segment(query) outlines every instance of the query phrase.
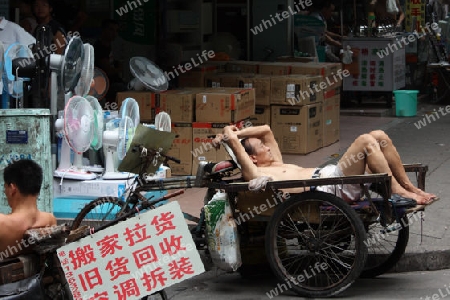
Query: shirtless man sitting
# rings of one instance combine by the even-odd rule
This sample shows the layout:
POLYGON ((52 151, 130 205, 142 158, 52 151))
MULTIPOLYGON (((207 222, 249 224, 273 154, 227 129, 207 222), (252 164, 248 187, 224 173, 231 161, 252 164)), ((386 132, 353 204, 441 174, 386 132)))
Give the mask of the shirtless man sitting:
POLYGON ((25 231, 31 228, 50 226, 56 225, 56 218, 50 213, 39 211, 37 207, 37 198, 40 192, 43 176, 42 168, 35 162, 31 160, 26 159, 14 161, 4 169, 4 192, 6 196, 8 204, 12 210, 9 215, 0 214, 0 251, 10 251, 7 256, 14 256, 21 253, 17 249, 25 250, 19 244, 22 240, 25 231))
MULTIPOLYGON (((263 176, 270 176, 274 181, 291 180, 299 180, 311 178, 315 174, 321 177, 339 177, 357 175, 368 173, 386 173, 392 176, 392 193, 402 197, 416 200, 417 204, 428 204, 437 198, 434 194, 426 193, 413 185, 406 174, 399 155, 390 138, 381 130, 373 131, 367 134, 360 135, 351 145, 336 165, 329 165, 321 169, 313 168, 304 168, 296 165, 283 163, 281 152, 275 139, 273 133, 268 125, 243 128, 241 131, 235 126, 225 126, 222 135, 217 135, 212 144, 219 145, 222 140, 226 142, 234 152, 238 161, 241 165, 242 177, 247 181, 263 176)), ((348 184, 343 186, 325 186, 317 187, 317 190, 333 193, 348 202, 358 199, 361 193, 361 186, 348 184)))

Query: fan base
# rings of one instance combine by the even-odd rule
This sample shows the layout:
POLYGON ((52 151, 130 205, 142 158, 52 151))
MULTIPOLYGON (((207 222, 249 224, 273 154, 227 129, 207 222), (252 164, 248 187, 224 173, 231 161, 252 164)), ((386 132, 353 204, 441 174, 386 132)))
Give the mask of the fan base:
POLYGON ((90 172, 97 173, 102 173, 104 172, 104 168, 98 165, 93 165, 95 166, 86 166, 85 169, 90 172))
POLYGON ((92 180, 97 178, 97 175, 93 173, 89 173, 77 170, 69 169, 67 170, 59 169, 54 171, 54 177, 58 177, 67 179, 80 180, 92 180))
POLYGON ((105 172, 102 177, 102 179, 107 180, 112 180, 127 179, 131 178, 135 176, 135 174, 127 172, 105 172))

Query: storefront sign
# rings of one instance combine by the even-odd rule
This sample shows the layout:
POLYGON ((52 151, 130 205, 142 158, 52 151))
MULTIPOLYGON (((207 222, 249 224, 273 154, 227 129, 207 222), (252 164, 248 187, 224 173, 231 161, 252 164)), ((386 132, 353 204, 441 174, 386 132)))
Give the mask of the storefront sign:
POLYGON ((425 26, 425 1, 421 0, 406 0, 405 7, 406 5, 405 16, 405 28, 407 32, 412 32, 416 30, 419 31, 425 26))

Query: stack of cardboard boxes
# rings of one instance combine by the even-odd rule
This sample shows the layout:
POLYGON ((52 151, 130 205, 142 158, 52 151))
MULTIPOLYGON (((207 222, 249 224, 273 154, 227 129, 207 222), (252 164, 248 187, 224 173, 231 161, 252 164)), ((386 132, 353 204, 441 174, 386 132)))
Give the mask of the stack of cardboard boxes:
POLYGON ((262 63, 240 61, 227 63, 226 72, 210 73, 205 76, 205 87, 251 87, 255 89, 256 97, 256 114, 249 119, 252 125, 270 124, 282 152, 294 154, 306 154, 333 143, 339 140, 340 91, 344 75, 341 63, 304 63, 290 62, 262 63))
POLYGON ((206 67, 191 74, 196 80, 189 80, 185 78, 190 73, 182 74, 179 82, 186 86, 179 90, 172 90, 157 94, 149 92, 131 92, 117 93, 118 105, 127 97, 134 97, 139 102, 142 122, 151 122, 159 111, 165 111, 171 116, 172 130, 178 134, 168 155, 179 157, 182 163, 171 165, 173 175, 183 175, 196 174, 199 161, 218 161, 230 158, 223 150, 215 151, 211 144, 211 136, 221 132, 224 126, 244 120, 246 126, 269 124, 274 132, 282 153, 299 154, 306 154, 333 143, 339 140, 340 89, 342 84, 342 66, 338 63, 267 63, 236 61, 224 64, 218 63, 215 68, 206 67))

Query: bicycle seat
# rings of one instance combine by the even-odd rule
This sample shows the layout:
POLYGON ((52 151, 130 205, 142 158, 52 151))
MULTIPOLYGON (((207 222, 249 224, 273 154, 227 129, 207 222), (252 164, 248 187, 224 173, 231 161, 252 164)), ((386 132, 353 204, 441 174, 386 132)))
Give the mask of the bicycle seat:
POLYGON ((231 171, 237 168, 237 167, 236 163, 232 160, 226 160, 215 163, 210 163, 206 164, 204 168, 205 172, 206 172, 212 175, 219 174, 226 172, 231 171))

